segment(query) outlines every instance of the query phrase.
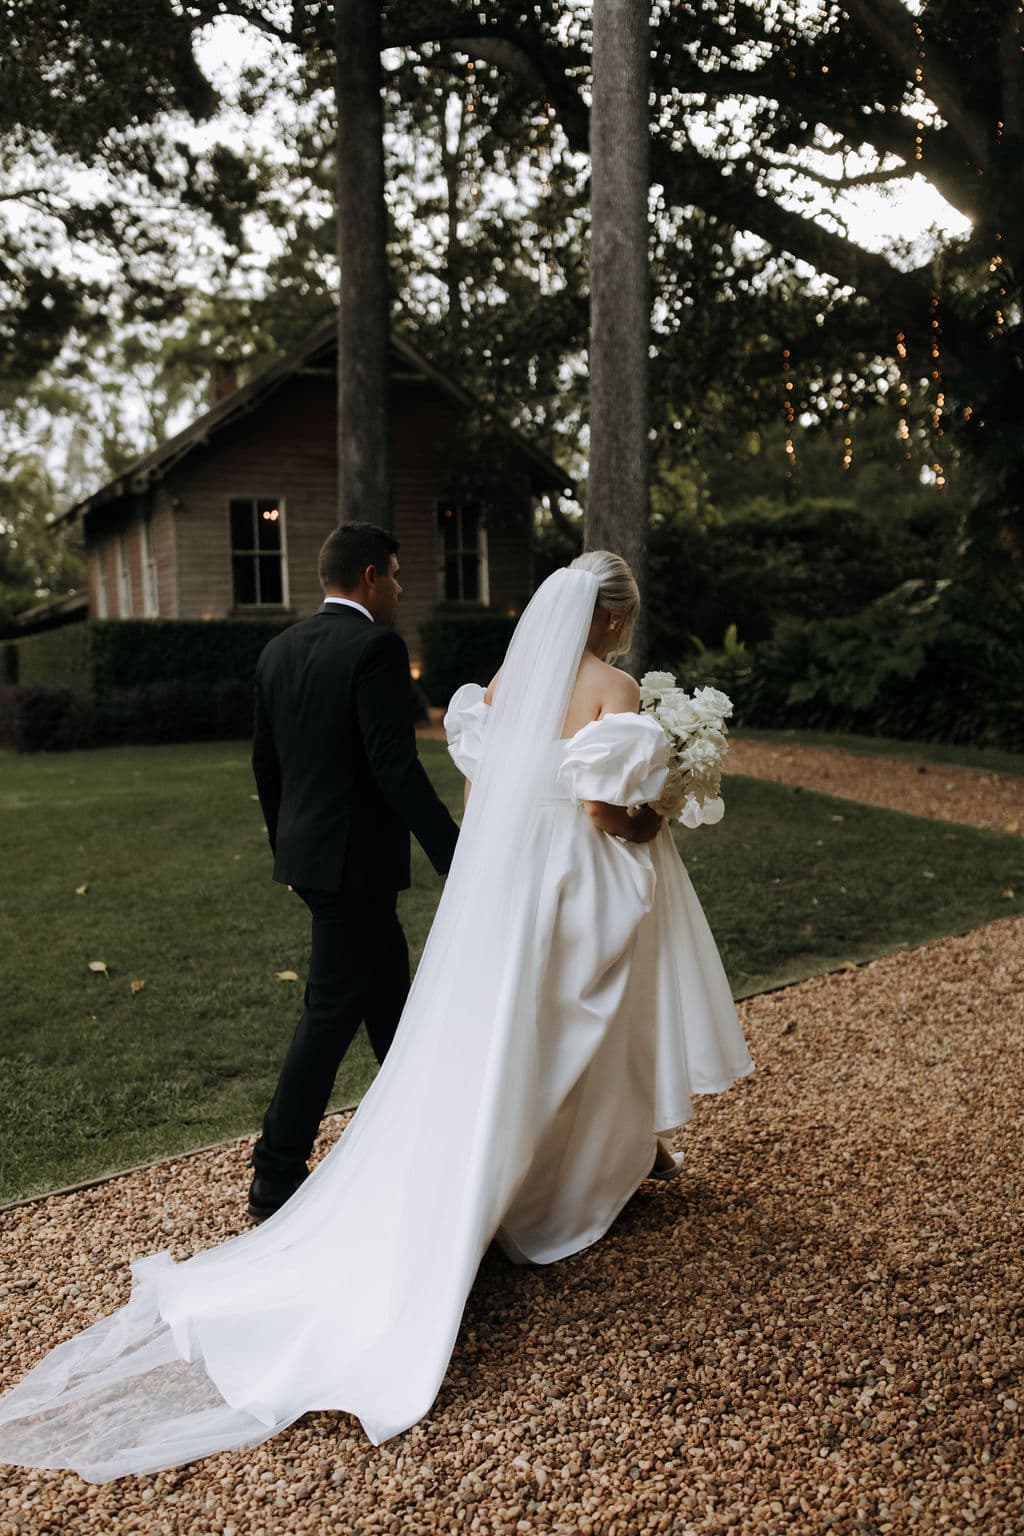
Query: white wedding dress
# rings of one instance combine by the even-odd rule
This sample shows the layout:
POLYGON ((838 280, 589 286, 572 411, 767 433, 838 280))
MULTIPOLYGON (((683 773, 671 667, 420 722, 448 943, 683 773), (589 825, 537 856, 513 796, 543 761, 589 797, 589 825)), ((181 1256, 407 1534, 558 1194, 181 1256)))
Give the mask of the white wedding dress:
POLYGON ((550 1263, 600 1239, 652 1166, 656 1135, 689 1119, 691 1094, 722 1091, 752 1068, 713 938, 666 827, 650 845, 627 844, 596 829, 580 800, 636 805, 656 796, 667 772, 666 738, 650 716, 610 714, 563 741, 560 731, 597 594, 591 573, 568 569, 545 581, 517 628, 492 710, 475 684, 459 689, 445 718, 451 755, 473 785, 456 856, 394 1045, 342 1139, 281 1211, 260 1227, 180 1264, 161 1253, 135 1262, 130 1303, 48 1354, 0 1404, 0 1460, 39 1467, 72 1467, 91 1482, 150 1471, 265 1440, 311 1409, 355 1413, 375 1444, 401 1432, 427 1412, 441 1384, 480 1259, 493 1238, 515 1262, 550 1263))

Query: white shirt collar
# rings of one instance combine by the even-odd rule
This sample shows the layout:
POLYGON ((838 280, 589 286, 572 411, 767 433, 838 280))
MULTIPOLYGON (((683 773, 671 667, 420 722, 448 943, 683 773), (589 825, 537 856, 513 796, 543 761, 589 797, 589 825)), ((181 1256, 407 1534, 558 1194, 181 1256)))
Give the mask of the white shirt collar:
POLYGON ((323 598, 324 605, 331 603, 348 606, 355 609, 366 616, 373 623, 373 616, 365 606, 353 600, 332 596, 327 596, 323 598))

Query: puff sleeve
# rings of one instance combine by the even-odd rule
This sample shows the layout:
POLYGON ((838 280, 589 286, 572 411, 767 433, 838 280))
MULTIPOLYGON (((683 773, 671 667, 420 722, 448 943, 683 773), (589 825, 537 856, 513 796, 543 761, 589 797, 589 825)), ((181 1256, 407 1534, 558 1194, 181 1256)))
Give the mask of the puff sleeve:
POLYGON ((624 806, 640 805, 657 799, 664 785, 669 765, 669 741, 661 726, 649 715, 629 713, 612 713, 590 723, 568 740, 559 773, 559 787, 571 798, 578 801, 589 800, 624 806))
POLYGON ((485 689, 478 684, 468 683, 459 688, 452 697, 443 721, 449 753, 460 772, 468 779, 473 780, 483 748, 484 737, 491 708, 485 703, 485 689))

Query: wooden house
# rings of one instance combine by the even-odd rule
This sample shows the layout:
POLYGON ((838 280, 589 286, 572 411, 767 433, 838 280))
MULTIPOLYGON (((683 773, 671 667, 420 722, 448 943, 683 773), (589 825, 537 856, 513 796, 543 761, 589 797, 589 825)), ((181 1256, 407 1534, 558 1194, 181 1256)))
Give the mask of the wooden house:
MULTIPOLYGON (((331 319, 286 356, 238 389, 224 371, 214 382, 221 397, 199 419, 63 514, 80 522, 88 567, 88 609, 90 618, 222 619, 306 615, 320 603, 316 555, 336 519, 337 483, 336 422, 336 326, 331 319)), ((399 541, 403 593, 398 622, 418 673, 421 623, 438 611, 518 612, 532 591, 531 533, 537 500, 573 490, 563 470, 516 432, 492 418, 485 420, 472 396, 438 370, 399 335, 391 340, 392 508, 368 520, 388 522, 399 541)))

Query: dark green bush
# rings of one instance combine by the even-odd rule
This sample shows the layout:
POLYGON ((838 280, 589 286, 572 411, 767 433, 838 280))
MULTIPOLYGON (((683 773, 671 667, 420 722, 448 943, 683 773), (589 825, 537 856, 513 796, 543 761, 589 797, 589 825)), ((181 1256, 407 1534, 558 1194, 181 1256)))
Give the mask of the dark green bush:
POLYGON ((1024 624, 1003 606, 984 604, 978 595, 953 584, 910 583, 852 617, 822 620, 782 620, 771 639, 751 648, 705 654, 683 662, 679 674, 688 687, 708 681, 728 692, 736 708, 734 723, 765 728, 802 728, 999 747, 1024 752, 1024 624))
POLYGON ((0 685, 16 684, 19 680, 18 671, 18 654, 17 645, 13 642, 0 642, 0 685))
POLYGON ((487 683, 501 665, 516 622, 514 618, 482 611, 471 613, 443 613, 436 615, 421 626, 423 653, 423 672, 421 685, 432 705, 444 706, 458 686, 467 682, 487 683))
POLYGON ((266 643, 286 626, 282 621, 266 620, 229 621, 117 620, 69 625, 18 641, 20 681, 69 686, 76 694, 101 699, 108 694, 171 682, 212 687, 226 681, 251 684, 257 658, 266 643))
POLYGON ((75 698, 70 689, 37 685, 0 685, 0 749, 27 752, 50 750, 65 750, 80 744, 82 735, 89 728, 78 710, 75 698))
POLYGON ((727 626, 736 622, 746 643, 768 641, 780 620, 791 618, 814 620, 853 616, 906 580, 937 580, 947 567, 955 530, 951 509, 938 501, 928 513, 918 508, 912 517, 897 517, 883 505, 869 512, 846 500, 805 500, 790 506, 759 499, 717 521, 704 522, 685 515, 655 518, 651 525, 649 615, 652 656, 683 656, 693 647, 693 636, 706 646, 720 645, 727 626))

